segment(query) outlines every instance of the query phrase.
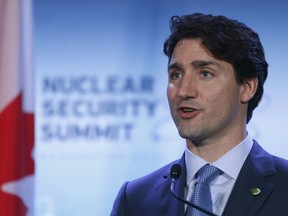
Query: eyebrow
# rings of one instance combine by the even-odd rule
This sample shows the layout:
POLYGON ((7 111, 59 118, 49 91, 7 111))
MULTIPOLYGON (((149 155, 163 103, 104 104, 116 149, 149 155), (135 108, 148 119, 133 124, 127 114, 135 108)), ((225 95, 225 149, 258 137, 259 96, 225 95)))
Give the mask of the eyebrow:
MULTIPOLYGON (((195 69, 210 65, 219 67, 220 66, 217 62, 209 61, 200 60, 196 60, 190 63, 195 69)), ((168 70, 175 69, 181 69, 182 67, 182 65, 178 63, 172 63, 174 64, 169 64, 168 66, 168 70)))
POLYGON ((210 65, 219 67, 220 66, 217 62, 211 61, 198 60, 194 61, 190 64, 192 65, 196 68, 207 66, 208 66, 210 65))

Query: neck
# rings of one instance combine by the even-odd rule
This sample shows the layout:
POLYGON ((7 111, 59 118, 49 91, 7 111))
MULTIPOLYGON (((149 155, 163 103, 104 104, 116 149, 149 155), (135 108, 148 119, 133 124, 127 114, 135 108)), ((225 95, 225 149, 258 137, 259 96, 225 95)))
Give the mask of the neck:
POLYGON ((238 137, 235 133, 230 133, 233 135, 231 136, 227 136, 219 138, 218 139, 214 137, 213 139, 208 140, 204 140, 200 142, 194 142, 190 140, 186 140, 186 143, 189 150, 200 157, 207 161, 211 163, 217 160, 218 159, 233 148, 244 140, 246 136, 246 130, 242 131, 244 132, 239 133, 238 137))

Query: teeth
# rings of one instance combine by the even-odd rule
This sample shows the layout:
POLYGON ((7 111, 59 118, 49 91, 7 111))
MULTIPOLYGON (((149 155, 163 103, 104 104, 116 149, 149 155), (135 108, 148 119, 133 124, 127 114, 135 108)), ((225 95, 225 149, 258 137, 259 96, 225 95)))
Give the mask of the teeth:
POLYGON ((190 108, 183 108, 183 111, 186 112, 191 112, 195 110, 191 108, 190 108))

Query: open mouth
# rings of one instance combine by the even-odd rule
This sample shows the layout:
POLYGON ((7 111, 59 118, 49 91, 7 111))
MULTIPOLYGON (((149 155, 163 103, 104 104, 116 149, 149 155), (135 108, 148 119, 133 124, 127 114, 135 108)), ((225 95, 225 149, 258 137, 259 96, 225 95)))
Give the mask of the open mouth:
POLYGON ((178 109, 178 113, 181 118, 185 119, 189 119, 193 118, 199 113, 198 110, 195 109, 190 107, 181 107, 178 109))
POLYGON ((192 108, 182 107, 184 108, 180 108, 181 111, 187 113, 188 112, 192 112, 196 110, 192 108))

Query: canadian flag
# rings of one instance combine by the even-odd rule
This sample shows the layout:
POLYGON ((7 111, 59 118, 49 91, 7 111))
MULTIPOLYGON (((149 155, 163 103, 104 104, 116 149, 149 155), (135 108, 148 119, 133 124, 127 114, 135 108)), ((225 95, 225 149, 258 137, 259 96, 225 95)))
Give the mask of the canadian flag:
POLYGON ((34 162, 33 158, 34 140, 34 119, 32 69, 32 60, 31 56, 32 52, 32 0, 0 0, 0 216, 32 216, 33 212, 34 192, 34 162))

